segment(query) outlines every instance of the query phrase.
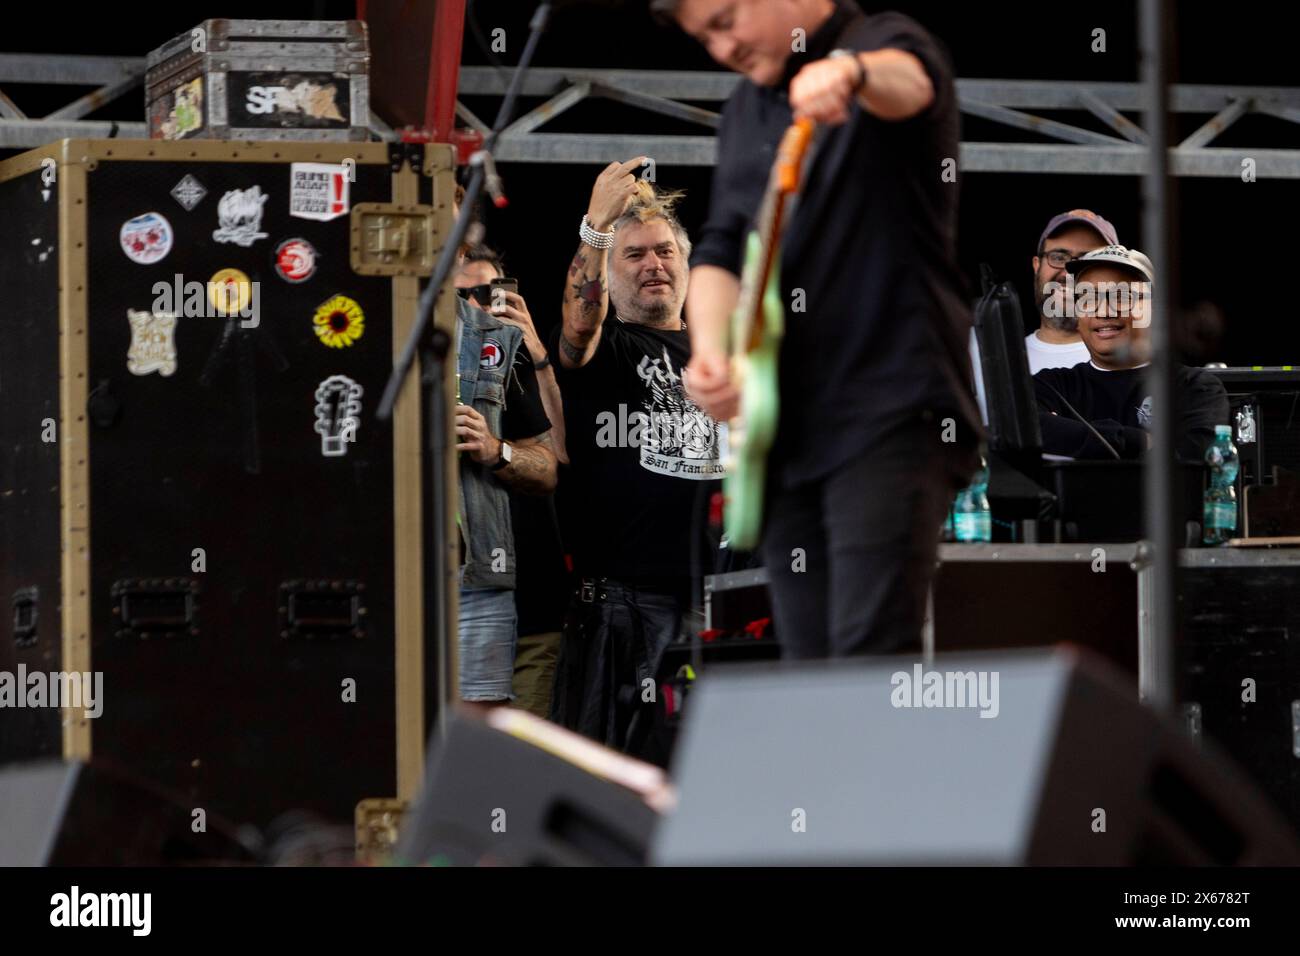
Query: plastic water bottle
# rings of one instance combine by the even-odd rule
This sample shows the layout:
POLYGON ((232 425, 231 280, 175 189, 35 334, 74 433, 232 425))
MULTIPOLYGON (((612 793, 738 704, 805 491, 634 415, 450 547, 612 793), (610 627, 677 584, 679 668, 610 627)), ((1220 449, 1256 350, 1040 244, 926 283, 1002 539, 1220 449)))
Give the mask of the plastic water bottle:
POLYGON ((988 471, 986 462, 981 455, 979 470, 975 473, 971 485, 959 492, 954 502, 955 534, 957 542, 991 542, 991 512, 987 495, 988 479, 988 471))
POLYGON ((1215 427, 1215 441, 1206 452, 1206 462, 1209 468, 1209 483, 1204 495, 1203 524, 1203 542, 1208 545, 1222 544, 1235 536, 1237 521, 1237 508, 1235 481, 1239 467, 1238 453, 1232 442, 1232 430, 1230 425, 1220 425, 1215 427))

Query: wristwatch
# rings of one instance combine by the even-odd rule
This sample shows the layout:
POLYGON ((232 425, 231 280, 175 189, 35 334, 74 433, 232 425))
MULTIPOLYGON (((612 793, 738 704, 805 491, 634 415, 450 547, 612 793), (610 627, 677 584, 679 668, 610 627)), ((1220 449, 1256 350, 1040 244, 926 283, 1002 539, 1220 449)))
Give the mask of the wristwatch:
POLYGON ((859 57, 858 52, 842 48, 833 50, 828 55, 828 59, 851 58, 857 67, 857 77, 851 92, 856 96, 865 87, 867 80, 867 72, 859 57))
POLYGON ((490 471, 498 471, 504 468, 510 464, 512 460, 512 447, 507 441, 501 441, 500 446, 500 457, 497 462, 490 467, 490 471))
POLYGON ((540 360, 534 363, 534 368, 537 372, 543 370, 552 364, 549 354, 547 354, 540 360))

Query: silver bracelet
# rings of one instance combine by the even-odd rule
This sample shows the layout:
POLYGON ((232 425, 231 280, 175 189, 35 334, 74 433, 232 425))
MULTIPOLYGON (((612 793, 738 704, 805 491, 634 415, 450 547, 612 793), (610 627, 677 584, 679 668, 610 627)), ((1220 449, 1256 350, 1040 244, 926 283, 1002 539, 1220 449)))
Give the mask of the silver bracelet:
POLYGON ((612 231, 605 233, 595 230, 588 221, 588 217, 584 214, 580 227, 580 237, 581 241, 595 248, 602 249, 608 249, 613 246, 615 233, 612 231))

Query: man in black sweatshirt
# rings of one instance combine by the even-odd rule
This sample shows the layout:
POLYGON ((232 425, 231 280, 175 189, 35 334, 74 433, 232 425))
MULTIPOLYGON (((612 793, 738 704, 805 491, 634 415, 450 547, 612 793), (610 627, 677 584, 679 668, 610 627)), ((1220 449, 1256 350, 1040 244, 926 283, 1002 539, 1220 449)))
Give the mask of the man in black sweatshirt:
MULTIPOLYGON (((1148 366, 1152 270, 1150 260, 1141 252, 1110 244, 1070 262, 1066 268, 1074 279, 1074 303, 1080 334, 1091 359, 1070 368, 1044 369, 1034 376, 1044 453, 1081 459, 1137 459, 1150 445, 1151 399, 1144 369, 1148 366)), ((1200 461, 1214 438, 1214 425, 1229 423, 1229 401, 1220 379, 1203 370, 1179 365, 1176 370, 1178 426, 1176 448, 1179 458, 1200 461)))

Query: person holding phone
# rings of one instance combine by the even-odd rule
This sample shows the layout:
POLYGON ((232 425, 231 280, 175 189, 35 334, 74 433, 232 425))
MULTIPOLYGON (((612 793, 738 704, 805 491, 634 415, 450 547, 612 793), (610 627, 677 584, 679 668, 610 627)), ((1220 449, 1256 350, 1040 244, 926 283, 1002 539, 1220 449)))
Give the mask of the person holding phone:
MULTIPOLYGON (((521 329, 486 310, 470 295, 458 295, 456 347, 459 392, 454 421, 460 474, 459 524, 462 549, 459 601, 459 686, 461 699, 474 705, 494 706, 512 699, 517 636, 517 612, 514 593, 518 580, 518 551, 510 509, 511 499, 519 495, 550 495, 557 483, 557 458, 551 425, 542 402, 537 376, 521 329)), ((456 277, 457 288, 481 286, 474 268, 456 277)))
MULTIPOLYGON (((513 677, 515 705, 545 719, 549 714, 568 586, 568 578, 553 496, 510 494, 509 506, 515 547, 516 583, 513 593, 517 618, 517 638, 513 677)), ((531 365, 546 417, 552 423, 551 436, 558 463, 565 464, 562 403, 554 371, 515 279, 504 277, 504 266, 499 256, 487 246, 477 245, 469 247, 456 280, 459 295, 499 320, 520 330, 523 345, 516 354, 515 366, 521 379, 526 379, 531 365)))

